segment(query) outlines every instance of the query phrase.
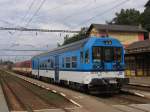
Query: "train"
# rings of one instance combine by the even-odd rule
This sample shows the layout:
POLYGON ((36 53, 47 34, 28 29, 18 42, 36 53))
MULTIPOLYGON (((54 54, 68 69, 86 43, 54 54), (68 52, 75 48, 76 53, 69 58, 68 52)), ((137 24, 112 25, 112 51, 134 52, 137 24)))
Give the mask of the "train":
POLYGON ((12 68, 13 71, 19 74, 24 74, 22 75, 30 76, 32 72, 31 60, 25 60, 27 61, 23 61, 15 63, 12 68))
POLYGON ((34 55, 30 61, 31 65, 30 73, 31 72, 32 77, 42 80, 47 80, 48 82, 70 87, 85 91, 92 91, 100 93, 110 93, 119 92, 123 85, 127 84, 129 83, 129 79, 125 77, 125 74, 124 69, 125 71, 124 53, 125 53, 123 45, 116 39, 112 37, 89 37, 79 41, 59 47, 53 50, 39 54, 35 56, 34 55))

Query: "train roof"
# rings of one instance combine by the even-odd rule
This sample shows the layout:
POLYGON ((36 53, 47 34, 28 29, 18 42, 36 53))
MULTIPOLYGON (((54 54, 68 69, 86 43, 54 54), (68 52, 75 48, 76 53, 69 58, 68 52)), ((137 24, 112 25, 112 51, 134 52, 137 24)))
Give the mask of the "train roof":
MULTIPOLYGON (((99 38, 97 37, 89 37, 87 38, 86 38, 76 42, 62 46, 49 51, 44 53, 42 53, 33 57, 31 58, 33 58, 46 55, 46 54, 51 53, 55 54, 56 53, 61 53, 66 51, 70 51, 74 50, 79 49, 85 45, 85 43, 87 43, 90 39, 95 38, 99 38)), ((109 37, 104 37, 100 39, 108 39, 108 38, 112 40, 116 40, 116 39, 109 37)))

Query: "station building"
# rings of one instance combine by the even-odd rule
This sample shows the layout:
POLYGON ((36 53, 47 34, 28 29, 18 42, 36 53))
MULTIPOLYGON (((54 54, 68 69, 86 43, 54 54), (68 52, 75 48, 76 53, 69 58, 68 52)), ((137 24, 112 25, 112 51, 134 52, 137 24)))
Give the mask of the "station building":
POLYGON ((130 45, 126 48, 126 53, 125 57, 126 63, 126 75, 129 76, 150 76, 150 40, 145 40, 143 41, 135 42, 130 45))
POLYGON ((91 25, 87 32, 87 35, 92 36, 98 36, 96 37, 103 36, 108 36, 108 35, 113 37, 116 38, 121 41, 121 42, 124 46, 125 48, 134 42, 141 41, 143 41, 145 38, 144 34, 148 32, 147 31, 141 27, 140 26, 136 26, 122 25, 115 25, 99 24, 91 24, 91 25))

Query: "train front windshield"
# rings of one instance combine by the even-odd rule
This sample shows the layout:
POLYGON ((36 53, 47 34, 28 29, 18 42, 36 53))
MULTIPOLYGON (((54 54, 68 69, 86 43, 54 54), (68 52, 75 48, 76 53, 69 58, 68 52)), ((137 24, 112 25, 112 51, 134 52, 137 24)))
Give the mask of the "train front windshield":
POLYGON ((121 62, 122 56, 122 48, 118 47, 93 47, 93 54, 92 52, 93 56, 93 62, 96 63, 104 61, 105 62, 114 62, 112 61, 117 62, 121 62))

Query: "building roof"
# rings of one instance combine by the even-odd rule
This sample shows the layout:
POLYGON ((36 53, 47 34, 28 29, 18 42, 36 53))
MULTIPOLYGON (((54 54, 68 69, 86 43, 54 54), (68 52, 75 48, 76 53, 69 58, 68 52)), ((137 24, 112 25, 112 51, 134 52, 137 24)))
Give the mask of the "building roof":
POLYGON ((135 42, 130 45, 126 48, 126 53, 129 54, 135 53, 146 52, 150 52, 150 40, 143 40, 145 41, 141 41, 135 42))
POLYGON ((150 7, 150 0, 145 4, 145 7, 150 7))
POLYGON ((123 25, 114 25, 100 24, 91 24, 90 29, 89 27, 88 33, 93 27, 97 29, 97 30, 101 30, 104 31, 102 30, 107 31, 115 31, 128 32, 146 32, 148 31, 138 26, 123 25))

